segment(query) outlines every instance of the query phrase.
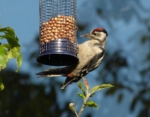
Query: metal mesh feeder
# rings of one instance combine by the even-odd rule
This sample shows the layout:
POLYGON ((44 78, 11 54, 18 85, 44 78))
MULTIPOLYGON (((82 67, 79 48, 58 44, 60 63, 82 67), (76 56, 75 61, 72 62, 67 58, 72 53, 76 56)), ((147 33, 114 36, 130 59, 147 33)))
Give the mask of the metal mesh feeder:
POLYGON ((40 14, 40 53, 38 59, 37 57, 37 61, 43 64, 50 65, 56 65, 56 66, 73 64, 77 62, 78 62, 77 54, 77 50, 76 31, 76 0, 40 0, 39 6, 40 14))

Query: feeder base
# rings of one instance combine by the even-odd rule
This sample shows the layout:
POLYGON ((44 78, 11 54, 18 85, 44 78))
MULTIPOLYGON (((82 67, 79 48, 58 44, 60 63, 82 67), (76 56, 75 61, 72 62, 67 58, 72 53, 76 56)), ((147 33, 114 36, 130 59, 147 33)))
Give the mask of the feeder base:
POLYGON ((60 54, 52 54, 48 55, 40 56, 37 58, 37 61, 43 64, 47 65, 62 66, 73 64, 74 64, 78 62, 78 59, 75 57, 70 55, 60 54))
POLYGON ((74 44, 67 39, 57 39, 57 40, 46 43, 42 46, 41 45, 40 50, 45 50, 41 52, 38 58, 37 59, 38 62, 46 65, 62 66, 74 64, 78 62, 78 59, 76 55, 77 54, 76 49, 76 48, 75 44, 74 44))

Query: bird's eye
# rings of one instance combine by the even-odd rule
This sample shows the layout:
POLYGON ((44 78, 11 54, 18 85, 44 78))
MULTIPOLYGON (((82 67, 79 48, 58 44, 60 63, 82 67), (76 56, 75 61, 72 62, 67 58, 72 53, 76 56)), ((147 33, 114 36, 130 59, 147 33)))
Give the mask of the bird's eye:
POLYGON ((93 35, 96 35, 95 31, 94 33, 93 31, 93 35))

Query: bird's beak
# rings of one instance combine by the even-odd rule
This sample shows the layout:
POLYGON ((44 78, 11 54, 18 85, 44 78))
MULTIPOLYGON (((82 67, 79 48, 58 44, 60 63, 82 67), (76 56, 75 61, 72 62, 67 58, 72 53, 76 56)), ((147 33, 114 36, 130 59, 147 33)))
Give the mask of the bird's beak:
POLYGON ((79 37, 83 37, 90 38, 91 37, 90 34, 84 34, 79 37))

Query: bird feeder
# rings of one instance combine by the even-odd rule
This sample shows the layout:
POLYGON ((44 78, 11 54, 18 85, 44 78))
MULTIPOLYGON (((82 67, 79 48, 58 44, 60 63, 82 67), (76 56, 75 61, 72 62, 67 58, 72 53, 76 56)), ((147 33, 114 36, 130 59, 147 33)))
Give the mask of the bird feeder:
POLYGON ((50 65, 60 66, 73 64, 77 62, 78 62, 77 54, 77 50, 76 31, 76 0, 39 0, 40 21, 40 53, 37 59, 38 62, 43 64, 50 65))

